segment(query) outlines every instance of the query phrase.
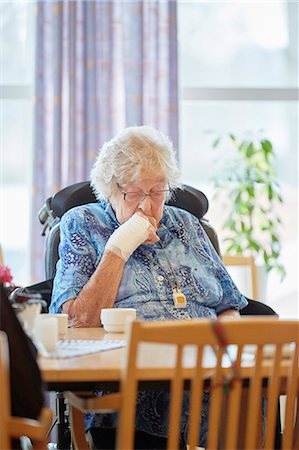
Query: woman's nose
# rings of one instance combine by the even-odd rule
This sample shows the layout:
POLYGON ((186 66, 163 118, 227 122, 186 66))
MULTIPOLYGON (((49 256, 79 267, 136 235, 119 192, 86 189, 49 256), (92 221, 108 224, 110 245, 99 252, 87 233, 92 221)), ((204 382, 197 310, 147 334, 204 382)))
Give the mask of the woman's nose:
POLYGON ((152 204, 151 197, 149 196, 145 196, 145 198, 140 202, 139 207, 145 214, 151 213, 152 209, 152 204))

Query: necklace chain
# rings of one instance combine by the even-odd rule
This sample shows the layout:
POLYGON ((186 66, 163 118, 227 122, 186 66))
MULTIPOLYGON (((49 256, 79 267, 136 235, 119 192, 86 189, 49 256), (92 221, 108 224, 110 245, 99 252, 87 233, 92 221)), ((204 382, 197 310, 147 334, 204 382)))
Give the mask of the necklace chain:
POLYGON ((159 243, 163 252, 164 255, 172 274, 175 281, 175 286, 172 282, 166 271, 165 272, 167 278, 171 287, 174 291, 174 289, 180 290, 180 285, 177 278, 176 274, 169 259, 167 254, 160 240, 159 243))
POLYGON ((175 308, 186 308, 187 306, 186 296, 184 294, 181 290, 179 282, 174 269, 162 244, 159 240, 160 245, 168 264, 173 276, 175 282, 175 286, 172 282, 166 271, 165 270, 165 274, 171 287, 172 291, 172 295, 175 308))

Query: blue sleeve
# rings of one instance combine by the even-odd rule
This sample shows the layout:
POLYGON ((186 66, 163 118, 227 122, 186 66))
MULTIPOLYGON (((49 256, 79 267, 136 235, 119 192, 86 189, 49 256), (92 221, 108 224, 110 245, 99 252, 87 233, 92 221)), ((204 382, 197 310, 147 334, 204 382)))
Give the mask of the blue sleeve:
POLYGON ((218 314, 228 309, 240 310, 247 306, 248 302, 244 296, 240 292, 233 281, 226 269, 220 257, 216 251, 207 235, 199 221, 198 222, 198 233, 203 243, 203 247, 208 256, 214 261, 215 265, 215 275, 221 285, 223 292, 222 300, 216 308, 216 313, 218 314))
POLYGON ((61 307, 63 303, 77 296, 89 279, 95 270, 102 255, 97 252, 93 242, 91 230, 89 226, 90 220, 90 213, 82 207, 80 208, 75 208, 69 211, 62 217, 60 227, 59 260, 57 264, 53 288, 52 299, 49 310, 52 314, 61 312, 61 307))

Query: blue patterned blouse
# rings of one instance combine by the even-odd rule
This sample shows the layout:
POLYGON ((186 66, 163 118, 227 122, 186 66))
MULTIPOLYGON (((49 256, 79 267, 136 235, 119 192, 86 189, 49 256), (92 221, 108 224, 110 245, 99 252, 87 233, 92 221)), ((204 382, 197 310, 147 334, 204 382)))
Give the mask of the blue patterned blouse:
MULTIPOLYGON (((148 320, 188 319, 202 317, 215 318, 217 314, 229 308, 242 309, 247 305, 247 301, 240 293, 227 272, 198 220, 188 212, 166 205, 158 232, 161 242, 151 245, 141 245, 131 256, 126 264, 115 304, 116 307, 136 307, 138 318, 148 320), (187 299, 187 309, 174 308, 171 287, 178 282, 187 299), (170 260, 172 268, 168 265, 170 260)), ((55 313, 61 312, 61 307, 64 302, 76 297, 92 275, 100 261, 108 238, 119 225, 110 204, 99 202, 73 208, 64 215, 61 221, 61 240, 59 248, 59 256, 50 312, 55 313)))
MULTIPOLYGON (((226 270, 198 220, 188 212, 166 205, 158 232, 161 242, 150 245, 143 244, 131 255, 126 264, 114 307, 136 308, 138 318, 145 320, 158 320, 189 319, 201 317, 216 318, 217 314, 230 308, 239 310, 247 306, 247 301, 238 290, 226 270), (174 308, 171 286, 178 283, 187 300, 187 307, 183 309, 174 308)), ((108 238, 119 225, 111 206, 103 201, 73 208, 64 215, 61 221, 61 240, 59 248, 59 256, 50 312, 59 313, 63 303, 77 296, 92 275, 100 261, 108 238)), ((166 392, 141 392, 138 401, 136 426, 142 431, 166 437, 166 422, 168 399, 166 392)), ((115 416, 88 414, 86 418, 86 427, 97 426, 109 427, 115 425, 115 416)), ((188 418, 186 414, 182 414, 182 434, 186 433, 188 418)), ((188 394, 184 400, 188 403, 188 394)), ((200 442, 204 442, 203 434, 200 442)))

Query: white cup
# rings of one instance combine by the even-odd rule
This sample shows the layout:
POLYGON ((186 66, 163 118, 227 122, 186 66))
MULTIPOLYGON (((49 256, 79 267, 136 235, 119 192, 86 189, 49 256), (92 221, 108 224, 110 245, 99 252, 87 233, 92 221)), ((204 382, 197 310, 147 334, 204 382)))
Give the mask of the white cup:
POLYGON ((120 333, 125 332, 125 328, 128 321, 136 319, 136 309, 132 308, 105 308, 101 310, 101 322, 106 332, 113 332, 120 333))
POLYGON ((57 319, 58 323, 58 334, 60 339, 66 338, 65 337, 67 332, 68 326, 68 315, 66 314, 59 314, 61 313, 56 314, 48 313, 44 313, 46 314, 42 314, 39 316, 39 320, 45 320, 45 319, 53 317, 57 319))
POLYGON ((34 331, 35 333, 35 338, 40 342, 47 352, 55 352, 57 343, 59 337, 58 332, 58 321, 56 317, 41 317, 45 315, 41 314, 36 318, 34 331))

